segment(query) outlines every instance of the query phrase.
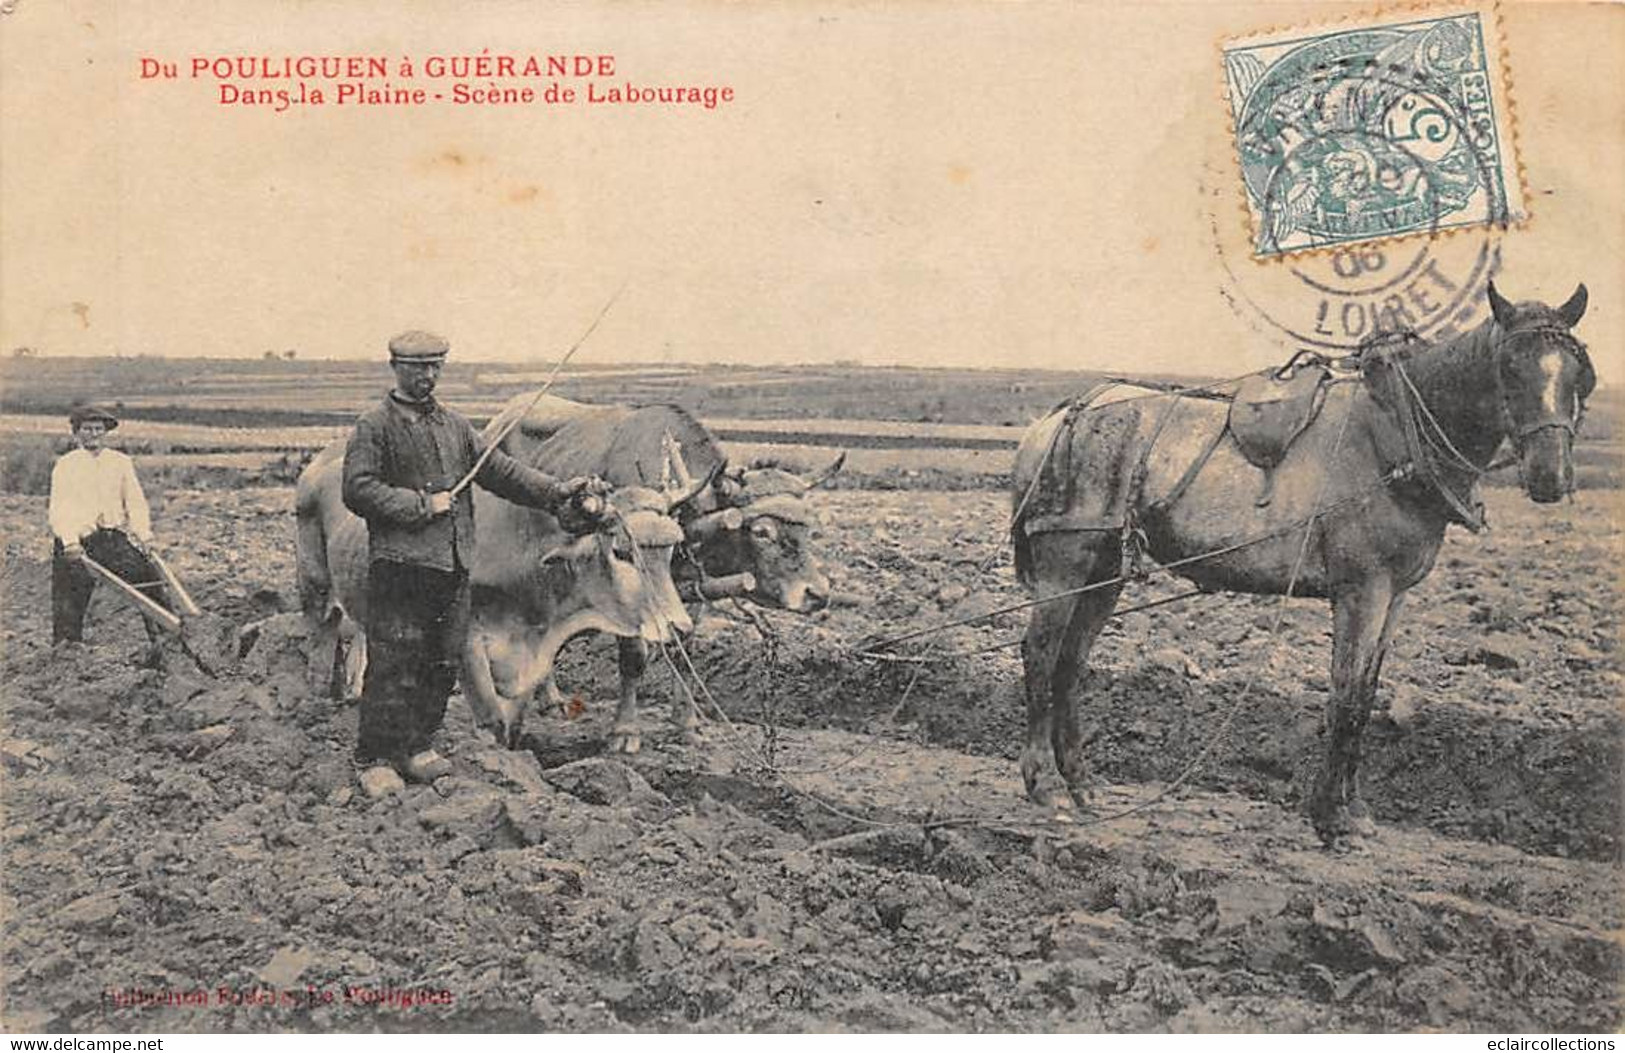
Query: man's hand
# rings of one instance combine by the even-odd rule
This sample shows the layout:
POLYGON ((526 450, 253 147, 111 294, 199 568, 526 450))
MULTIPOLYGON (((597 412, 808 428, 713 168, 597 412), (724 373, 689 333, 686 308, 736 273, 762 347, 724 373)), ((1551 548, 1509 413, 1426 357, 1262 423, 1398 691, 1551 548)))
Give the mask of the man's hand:
POLYGON ((608 496, 612 489, 605 480, 595 475, 573 477, 563 484, 564 500, 577 512, 591 520, 599 520, 608 508, 608 496))
POLYGON ((612 491, 610 485, 603 479, 595 475, 573 477, 561 485, 561 500, 579 504, 582 497, 590 495, 603 499, 612 491))
POLYGON ((555 514, 564 528, 571 533, 582 534, 597 528, 603 522, 610 511, 607 497, 611 489, 608 483, 596 476, 573 477, 559 485, 555 514))
POLYGON ((431 517, 436 517, 450 512, 454 503, 454 496, 448 491, 441 491, 428 494, 428 509, 431 517))
POLYGON ((83 547, 78 541, 64 543, 64 556, 68 559, 76 562, 80 561, 84 558, 85 554, 83 547))

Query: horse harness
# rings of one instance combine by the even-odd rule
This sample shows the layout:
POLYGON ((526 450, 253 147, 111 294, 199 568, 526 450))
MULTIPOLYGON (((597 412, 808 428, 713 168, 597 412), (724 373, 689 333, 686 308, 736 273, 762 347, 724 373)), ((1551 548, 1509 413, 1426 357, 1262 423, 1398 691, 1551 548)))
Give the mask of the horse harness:
MULTIPOLYGON (((1266 475, 1254 506, 1267 507, 1273 498, 1274 470, 1317 417, 1333 384, 1362 382, 1394 423, 1398 448, 1378 441, 1386 479, 1399 484, 1418 477, 1445 501, 1448 517, 1476 534, 1487 527, 1482 503, 1472 488, 1477 478, 1506 465, 1503 461, 1477 466, 1453 447, 1410 379, 1402 361, 1424 343, 1414 332, 1376 334, 1347 356, 1331 357, 1307 349, 1297 353, 1285 364, 1211 387, 1189 387, 1132 378, 1110 378, 1060 406, 1066 413, 1053 433, 1029 489, 1012 519, 1028 534, 1065 530, 1119 533, 1122 539, 1126 566, 1140 567, 1146 540, 1136 515, 1152 452, 1182 398, 1200 398, 1230 403, 1227 418, 1169 491, 1146 506, 1149 513, 1162 516, 1182 498, 1228 435, 1245 458, 1266 475), (1124 491, 1116 499, 1107 520, 1087 524, 1068 514, 1023 518, 1029 503, 1058 447, 1070 448, 1077 423, 1110 388, 1128 386, 1171 395, 1149 439, 1143 443, 1124 491), (1444 461, 1472 476, 1466 496, 1446 481, 1444 461), (1233 383, 1234 391, 1220 390, 1233 383)), ((1583 397, 1573 419, 1550 414, 1519 427, 1512 417, 1499 368, 1495 370, 1497 398, 1505 429, 1520 449, 1528 436, 1549 427, 1561 427, 1573 435, 1584 417, 1583 397)), ((1592 369, 1583 345, 1565 329, 1554 325, 1519 329, 1507 336, 1532 333, 1563 342, 1585 369, 1592 369)), ((1069 496, 1072 472, 1063 472, 1069 496)))

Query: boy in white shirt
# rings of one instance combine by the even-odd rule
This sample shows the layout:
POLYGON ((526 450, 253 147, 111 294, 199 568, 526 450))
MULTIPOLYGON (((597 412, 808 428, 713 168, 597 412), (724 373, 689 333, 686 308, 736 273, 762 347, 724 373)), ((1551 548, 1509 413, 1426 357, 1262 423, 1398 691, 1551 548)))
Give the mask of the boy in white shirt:
MULTIPOLYGON (((103 437, 119 424, 114 414, 93 405, 76 405, 68 416, 76 448, 59 458, 52 471, 49 504, 49 525, 54 536, 52 576, 53 642, 83 640, 83 621, 97 579, 81 561, 86 555, 133 585, 168 610, 170 606, 160 573, 144 549, 152 540, 149 507, 128 455, 103 447, 103 437)), ((148 638, 156 641, 157 629, 147 621, 148 638)))

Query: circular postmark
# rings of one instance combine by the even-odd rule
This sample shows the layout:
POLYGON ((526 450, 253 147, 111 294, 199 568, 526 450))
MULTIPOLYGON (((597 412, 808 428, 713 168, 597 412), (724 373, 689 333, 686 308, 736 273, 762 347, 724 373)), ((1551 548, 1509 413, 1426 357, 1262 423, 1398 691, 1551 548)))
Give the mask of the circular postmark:
POLYGON ((1246 218, 1244 243, 1236 232, 1235 169, 1203 181, 1209 220, 1226 282, 1221 293, 1245 320, 1292 345, 1346 352, 1381 332, 1412 331, 1431 339, 1446 337, 1478 321, 1485 286, 1499 267, 1499 235, 1512 217, 1495 118, 1488 110, 1482 43, 1453 22, 1417 31, 1412 27, 1380 27, 1331 35, 1289 51, 1266 66, 1256 61, 1239 88, 1232 68, 1232 99, 1239 98, 1232 146, 1240 169, 1246 218))

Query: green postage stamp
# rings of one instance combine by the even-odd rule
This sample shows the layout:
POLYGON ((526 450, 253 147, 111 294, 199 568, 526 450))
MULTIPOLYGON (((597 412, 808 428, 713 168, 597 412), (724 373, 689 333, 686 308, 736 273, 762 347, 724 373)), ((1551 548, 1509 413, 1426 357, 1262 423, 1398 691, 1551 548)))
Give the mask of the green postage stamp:
POLYGON ((1493 7, 1450 8, 1349 21, 1322 30, 1287 29, 1230 41, 1223 46, 1224 73, 1255 258, 1262 258, 1477 226, 1504 226, 1524 219, 1524 195, 1493 7))

